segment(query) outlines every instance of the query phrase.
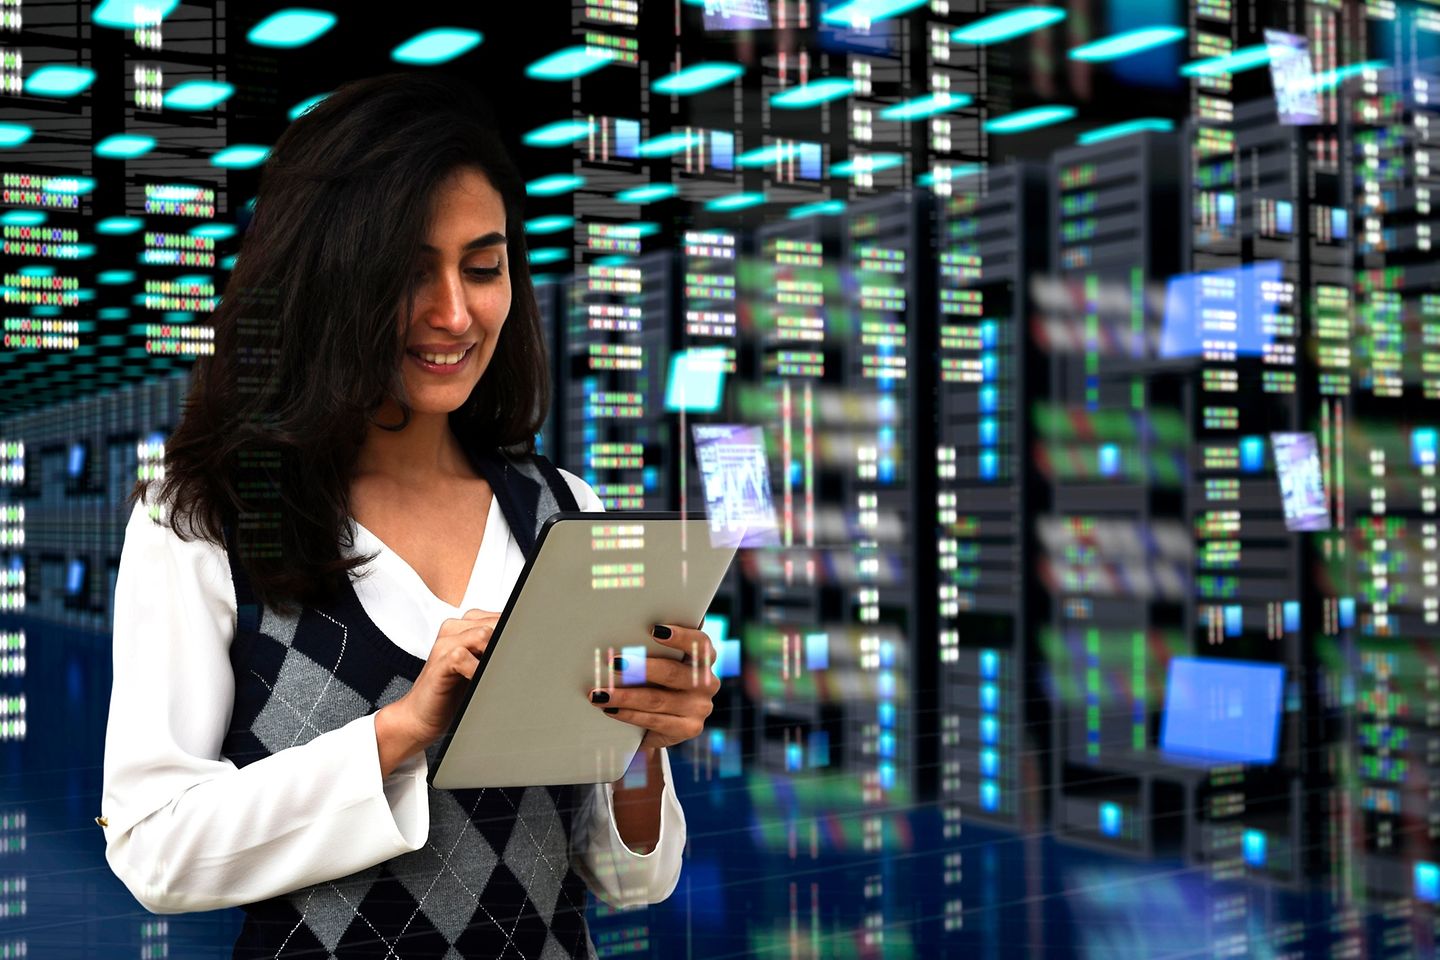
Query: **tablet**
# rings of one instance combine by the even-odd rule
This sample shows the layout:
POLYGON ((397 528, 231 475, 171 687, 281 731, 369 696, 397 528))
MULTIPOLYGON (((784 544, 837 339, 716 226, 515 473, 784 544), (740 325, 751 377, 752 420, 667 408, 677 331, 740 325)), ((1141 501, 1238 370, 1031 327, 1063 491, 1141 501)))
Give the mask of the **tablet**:
MULTIPOLYGON (((683 653, 650 638, 651 625, 664 623, 699 627, 736 552, 736 542, 714 543, 704 515, 652 512, 559 512, 547 520, 500 618, 427 778, 438 789, 580 784, 617 781, 624 775, 647 730, 612 717, 588 700, 591 689, 621 685, 611 663, 626 648, 641 648, 646 657, 682 658, 683 653)), ((626 652, 626 676, 640 676, 633 650, 626 652)))

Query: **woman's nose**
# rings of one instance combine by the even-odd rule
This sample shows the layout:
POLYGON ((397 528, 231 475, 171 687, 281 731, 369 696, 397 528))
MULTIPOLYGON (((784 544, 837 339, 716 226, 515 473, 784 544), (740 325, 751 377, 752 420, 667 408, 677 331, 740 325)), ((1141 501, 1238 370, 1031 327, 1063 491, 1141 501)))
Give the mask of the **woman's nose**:
POLYGON ((461 279, 457 276, 449 276, 442 274, 432 279, 427 291, 426 306, 422 319, 432 325, 454 328, 459 332, 469 327, 469 318, 461 279))

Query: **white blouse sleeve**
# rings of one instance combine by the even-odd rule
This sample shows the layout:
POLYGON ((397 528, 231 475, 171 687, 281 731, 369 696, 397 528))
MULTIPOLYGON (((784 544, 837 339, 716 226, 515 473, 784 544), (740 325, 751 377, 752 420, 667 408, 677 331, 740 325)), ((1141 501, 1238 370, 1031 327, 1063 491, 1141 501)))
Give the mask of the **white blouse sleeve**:
MULTIPOLYGON (((614 815, 614 789, 611 783, 595 784, 588 803, 581 804, 572 835, 572 866, 597 896, 616 908, 660 902, 669 897, 678 884, 687 834, 684 813, 676 793, 667 748, 660 750, 665 782, 662 794, 660 835, 655 848, 648 854, 636 853, 627 846, 619 834, 614 815)), ((561 474, 570 486, 582 511, 596 512, 605 510, 602 501, 584 480, 562 469, 561 474)))
POLYGON ((137 503, 127 526, 115 587, 113 647, 114 677, 105 744, 102 799, 107 863, 146 910, 162 914, 219 909, 259 901, 306 885, 344 876, 422 846, 430 824, 422 753, 407 760, 382 781, 373 714, 239 768, 220 755, 233 707, 234 682, 228 649, 236 626, 236 602, 225 550, 204 540, 185 541, 150 517, 147 503, 137 503))

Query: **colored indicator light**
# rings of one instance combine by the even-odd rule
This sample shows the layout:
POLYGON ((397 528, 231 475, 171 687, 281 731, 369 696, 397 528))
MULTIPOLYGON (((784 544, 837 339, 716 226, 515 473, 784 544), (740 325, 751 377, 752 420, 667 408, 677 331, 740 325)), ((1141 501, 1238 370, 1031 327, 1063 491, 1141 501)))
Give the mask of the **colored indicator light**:
POLYGON ((98 233, 110 235, 122 235, 134 233, 142 229, 144 222, 141 218, 117 216, 104 219, 95 224, 95 228, 98 233))
POLYGON ((901 15, 923 5, 927 0, 851 0, 833 8, 820 17, 823 22, 837 26, 861 29, 885 19, 901 15))
POLYGON ((742 192, 716 198, 705 203, 705 209, 712 211, 731 211, 749 208, 765 202, 765 197, 763 193, 751 192, 742 192))
POLYGON ((893 105, 881 111, 880 115, 881 119, 893 121, 904 121, 927 118, 942 113, 962 108, 973 102, 973 98, 965 94, 952 94, 942 91, 893 105))
POLYGON ((33 133, 33 129, 26 124, 8 123, 0 123, 0 148, 20 146, 29 140, 33 133))
POLYGON ((417 65, 432 65, 453 60, 479 45, 483 39, 483 34, 478 31, 459 28, 436 28, 420 33, 394 48, 391 53, 391 58, 398 62, 417 65))
POLYGON ((194 80, 179 84, 164 95, 162 102, 165 107, 180 110, 197 111, 210 109, 228 99, 234 92, 234 87, 229 83, 217 81, 194 80))
POLYGON ((666 134, 642 143, 635 149, 638 155, 646 157, 672 155, 703 143, 703 136, 698 134, 685 132, 666 134))
POLYGON ((789 219, 797 220, 812 216, 829 215, 838 215, 846 209, 846 202, 839 200, 828 200, 799 206, 791 210, 787 215, 789 219))
POLYGON ((236 144, 216 153, 209 159, 212 165, 229 169, 239 169, 252 168, 262 163, 269 154, 269 149, 263 146, 247 144, 236 144))
POLYGON ((568 258, 569 254, 564 248, 557 247, 536 248, 529 252, 529 259, 532 264, 547 264, 559 262, 568 258))
POLYGON ((49 192, 73 194, 83 194, 93 190, 96 184, 94 179, 86 177, 54 177, 45 181, 43 189, 49 192))
POLYGON ((573 191, 584 185, 586 178, 576 175, 550 175, 528 182, 526 186, 526 194, 538 196, 551 196, 573 191))
POLYGON ((563 120, 534 129, 523 135, 522 140, 526 145, 547 147, 567 145, 588 136, 592 130, 591 122, 587 120, 563 120))
POLYGON ((877 153, 856 157, 847 161, 831 165, 830 170, 831 175, 835 176, 852 177, 857 174, 870 173, 898 167, 903 161, 902 155, 895 153, 877 153))
POLYGON ((657 93, 677 96, 695 94, 732 81, 743 73, 743 67, 739 64, 724 62, 703 62, 659 78, 652 83, 652 90, 657 93))
POLYGON ((773 107, 787 109, 802 109, 850 95, 854 90, 854 81, 842 78, 823 78, 772 95, 770 101, 773 107))
POLYGON ((573 217, 562 215, 553 215, 540 217, 529 221, 524 225, 528 234, 549 234, 563 231, 573 226, 574 221, 573 217))
POLYGON ((1077 114, 1075 108, 1068 106, 1051 105, 1032 108, 1005 115, 988 121, 984 125, 984 131, 988 133, 1004 134, 1021 132, 1069 120, 1077 114))
POLYGON ((156 143, 155 139, 151 136, 118 134, 107 137, 95 145, 94 152, 99 156, 110 158, 127 159, 141 156, 153 149, 156 143))
POLYGON ((116 29, 134 30, 162 20, 172 12, 178 4, 179 0, 105 0, 92 11, 92 21, 98 26, 116 29))
POLYGON ((38 96, 68 97, 77 95, 89 88, 96 76, 94 71, 85 67, 50 65, 41 68, 25 80, 24 89, 26 93, 38 96))
POLYGON ((1180 67, 1180 74, 1187 77, 1223 75, 1236 73, 1266 65, 1270 62, 1270 55, 1266 45, 1256 45, 1238 50, 1226 55, 1214 57, 1188 63, 1180 67))
POLYGON ((651 184, 629 189, 616 194, 615 200, 624 203, 646 204, 673 197, 678 194, 678 187, 672 184, 651 184))
POLYGON ((1078 144, 1087 145, 1147 131, 1168 132, 1175 128, 1172 120, 1161 118, 1143 118, 1102 127, 1080 134, 1077 138, 1078 144))
POLYGON ((254 45, 278 48, 294 48, 308 44, 332 28, 336 21, 335 15, 326 11, 304 8, 290 8, 278 11, 261 21, 247 33, 247 40, 254 45))
POLYGON ((602 48, 582 46, 573 46, 553 53, 530 64, 525 70, 525 74, 533 79, 557 81, 567 80, 586 75, 603 67, 615 59, 615 53, 602 48))
POLYGON ((330 94, 326 93, 313 96, 296 104, 288 113, 289 119, 293 121, 297 119, 316 105, 325 99, 330 94))
POLYGON ((1040 29, 1063 20, 1067 13, 1061 8, 1045 6, 1034 6, 1010 11, 984 18, 952 32, 951 38, 958 42, 974 44, 986 44, 1000 42, 1040 29))
POLYGON ((1110 61, 1180 41, 1186 36, 1186 29, 1174 26, 1158 26, 1129 31, 1104 38, 1071 49, 1068 55, 1070 59, 1091 62, 1110 61))

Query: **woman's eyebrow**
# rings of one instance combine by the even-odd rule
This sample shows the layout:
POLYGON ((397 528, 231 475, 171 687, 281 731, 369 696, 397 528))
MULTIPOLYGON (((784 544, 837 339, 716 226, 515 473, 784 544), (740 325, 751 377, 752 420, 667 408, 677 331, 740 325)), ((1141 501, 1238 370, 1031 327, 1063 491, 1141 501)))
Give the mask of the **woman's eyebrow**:
MULTIPOLYGON (((506 244, 506 238, 503 233, 491 232, 471 240, 462 247, 462 252, 493 246, 506 244)), ((428 244, 421 243, 420 249, 429 252, 437 252, 436 248, 428 244)))

